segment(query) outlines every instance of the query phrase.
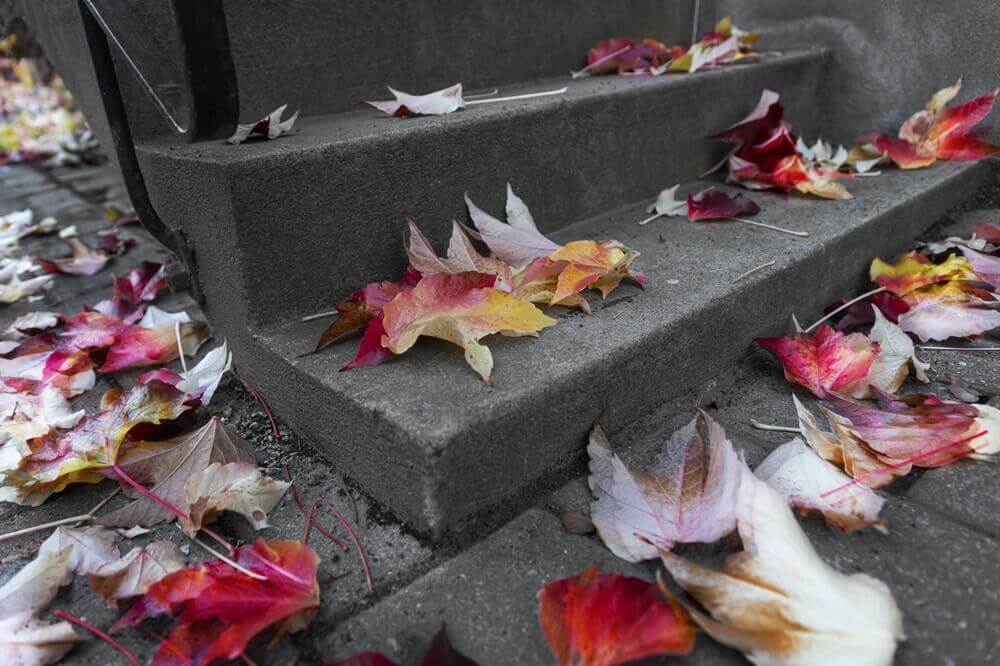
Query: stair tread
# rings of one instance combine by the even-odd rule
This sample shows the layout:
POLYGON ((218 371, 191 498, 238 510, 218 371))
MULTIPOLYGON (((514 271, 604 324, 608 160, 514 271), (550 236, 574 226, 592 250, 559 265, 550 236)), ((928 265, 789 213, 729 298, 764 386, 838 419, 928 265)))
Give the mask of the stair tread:
MULTIPOLYGON (((748 193, 763 209, 757 220, 811 233, 804 239, 732 222, 692 223, 683 218, 662 218, 642 227, 636 222, 646 216, 647 201, 587 220, 551 235, 557 240, 616 238, 642 254, 632 266, 649 279, 645 291, 625 282, 604 302, 590 295, 593 312, 590 316, 557 308, 551 312, 560 322, 534 338, 506 338, 494 335, 484 340, 495 357, 492 385, 485 385, 465 363, 458 346, 423 339, 403 356, 377 367, 337 372, 354 356, 357 338, 342 340, 318 354, 299 357, 311 349, 329 320, 304 323, 292 321, 264 332, 257 338, 300 372, 313 377, 338 398, 365 406, 417 436, 444 445, 449 437, 477 424, 488 423, 493 415, 514 412, 535 402, 554 385, 567 392, 592 390, 579 384, 593 379, 596 368, 612 368, 649 344, 668 343, 664 335, 697 325, 705 332, 725 330, 726 322, 700 321, 708 306, 731 294, 747 294, 746 308, 760 307, 754 298, 777 284, 788 267, 820 258, 829 243, 858 232, 895 207, 921 194, 966 179, 979 164, 946 163, 912 173, 890 170, 877 177, 860 179, 847 183, 855 198, 841 203, 765 192, 748 193), (749 269, 773 259, 777 264, 732 284, 734 278, 749 269)), ((823 271, 858 274, 859 266, 854 257, 843 256, 834 265, 823 265, 823 271)), ((762 331, 727 331, 743 350, 762 331)), ((828 302, 811 301, 812 312, 798 311, 799 317, 813 315, 828 302)), ((772 316, 776 323, 791 315, 791 309, 772 316)), ((558 401, 542 410, 559 410, 558 401)), ((780 324, 768 333, 780 333, 780 324)))
MULTIPOLYGON (((674 74, 657 77, 641 76, 597 76, 572 79, 567 76, 505 86, 494 97, 519 95, 568 87, 565 94, 530 99, 471 106, 450 114, 394 119, 358 101, 359 109, 322 115, 312 115, 299 118, 292 133, 273 140, 252 140, 236 146, 220 141, 179 144, 174 142, 154 141, 139 146, 138 151, 164 158, 230 165, 252 160, 278 159, 296 155, 302 151, 325 150, 358 142, 391 143, 419 133, 453 129, 467 123, 486 123, 515 113, 530 122, 529 115, 580 101, 637 94, 666 87, 677 88, 678 94, 715 78, 737 76, 746 68, 781 68, 801 62, 812 62, 825 56, 823 49, 801 49, 767 54, 759 61, 688 74, 674 74)), ((390 99, 392 95, 386 90, 378 99, 390 99)), ((482 92, 478 90, 466 90, 466 95, 482 92)), ((408 92, 415 94, 430 92, 413 90, 408 92)))

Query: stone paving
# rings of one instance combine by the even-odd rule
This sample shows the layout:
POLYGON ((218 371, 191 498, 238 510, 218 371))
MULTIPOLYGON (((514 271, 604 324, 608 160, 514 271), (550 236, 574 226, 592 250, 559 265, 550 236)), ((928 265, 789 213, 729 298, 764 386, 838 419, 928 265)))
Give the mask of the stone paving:
MULTIPOLYGON (((457 648, 484 664, 544 664, 552 661, 536 621, 536 593, 544 582, 577 572, 587 564, 652 579, 656 566, 629 564, 614 557, 596 537, 568 534, 558 518, 567 510, 586 511, 589 497, 581 467, 579 477, 494 531, 462 543, 431 544, 420 539, 337 474, 308 444, 282 425, 276 441, 261 409, 239 381, 230 377, 207 410, 231 423, 257 450, 259 464, 272 476, 281 477, 287 464, 307 505, 318 492, 335 504, 353 524, 371 565, 376 590, 370 594, 354 550, 341 551, 314 531, 310 543, 320 554, 321 609, 310 627, 265 651, 258 646, 249 656, 258 664, 316 663, 376 648, 405 664, 415 663, 443 621, 457 648)), ((1000 527, 996 466, 963 461, 945 468, 914 474, 886 490, 888 535, 870 530, 849 535, 833 532, 814 517, 802 522, 821 555, 842 571, 864 571, 888 582, 902 608, 908 640, 900 646, 896 663, 953 665, 1000 663, 1000 635, 994 625, 1000 609, 1000 573, 996 565, 1000 527)), ((753 350, 737 365, 704 386, 693 388, 615 438, 625 457, 647 455, 701 406, 711 411, 754 466, 787 436, 750 429, 749 419, 789 425, 795 422, 789 387, 771 358, 753 350)), ((0 213, 31 206, 39 217, 53 215, 64 225, 75 224, 84 238, 107 225, 102 211, 109 202, 125 206, 125 194, 111 165, 42 171, 30 166, 0 167, 0 213)), ((44 308, 70 313, 109 294, 111 277, 146 258, 162 260, 166 254, 137 226, 124 231, 139 243, 95 277, 60 277, 44 302, 6 306, 0 321, 4 325, 23 312, 44 308)), ((924 353, 932 365, 930 390, 947 397, 948 373, 959 374, 996 405, 1000 404, 1000 363, 996 354, 924 353)), ((98 502, 113 486, 76 486, 33 509, 0 504, 0 533, 76 514, 98 502)), ((116 617, 80 578, 62 591, 50 608, 63 608, 99 626, 108 627, 116 617)), ((0 585, 32 557, 45 533, 0 543, 0 585)), ((300 538, 304 521, 290 495, 270 515, 266 538, 300 538)), ((741 656, 700 635, 693 655, 663 662, 697 664, 746 663, 741 656)), ((121 657, 101 641, 92 641, 74 648, 65 663, 117 664, 121 657)), ((733 535, 716 545, 681 548, 682 553, 711 563, 739 546, 733 535)), ((49 237, 22 240, 23 250, 44 257, 63 253, 61 240, 49 237)), ((80 402, 93 407, 104 388, 129 384, 138 372, 103 378, 80 402)), ((123 632, 123 642, 144 659, 152 654, 154 642, 135 632, 123 632)), ((179 288, 157 303, 166 310, 185 308, 198 318, 193 303, 179 288)), ((224 519, 219 530, 238 541, 255 538, 246 522, 224 519)), ((990 210, 964 214, 954 222, 964 229, 983 219, 1000 220, 1000 211, 990 210)), ((173 526, 159 526, 136 543, 162 538, 189 543, 173 526)), ((192 547, 192 559, 205 555, 192 547)))

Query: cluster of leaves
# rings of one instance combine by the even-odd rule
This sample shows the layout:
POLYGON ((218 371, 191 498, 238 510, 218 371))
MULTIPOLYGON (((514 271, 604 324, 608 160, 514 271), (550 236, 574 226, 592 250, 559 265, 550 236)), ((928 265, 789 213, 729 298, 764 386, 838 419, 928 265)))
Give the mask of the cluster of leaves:
POLYGON ((657 76, 673 73, 691 73, 704 69, 716 68, 744 61, 760 56, 752 50, 752 46, 759 38, 759 34, 746 32, 733 25, 731 17, 725 17, 717 23, 713 32, 707 33, 698 41, 687 48, 680 46, 668 46, 654 39, 649 38, 638 41, 627 38, 604 39, 587 52, 588 66, 574 74, 574 78, 587 74, 595 75, 616 73, 620 75, 641 76, 657 76))
POLYGON ((411 264, 400 282, 372 282, 336 307, 339 315, 318 340, 317 352, 349 332, 365 329, 357 355, 343 370, 379 363, 409 350, 421 335, 449 341, 463 348, 467 363, 488 383, 494 362, 490 350, 479 342, 485 336, 497 333, 509 336, 534 335, 557 322, 543 313, 535 304, 569 306, 589 313, 589 306, 581 292, 590 288, 606 297, 627 277, 643 285, 643 276, 631 274, 630 266, 638 254, 614 240, 582 240, 559 245, 539 232, 528 208, 508 185, 505 223, 480 210, 466 196, 466 201, 475 230, 454 222, 447 257, 441 258, 413 222, 409 222, 410 238, 405 250, 411 264), (478 240, 491 251, 485 256, 475 247, 478 240))
POLYGON ((85 122, 59 77, 53 74, 41 62, 30 59, 0 57, 0 164, 17 163, 47 158, 50 164, 75 165, 86 159, 96 146, 87 129, 85 122))

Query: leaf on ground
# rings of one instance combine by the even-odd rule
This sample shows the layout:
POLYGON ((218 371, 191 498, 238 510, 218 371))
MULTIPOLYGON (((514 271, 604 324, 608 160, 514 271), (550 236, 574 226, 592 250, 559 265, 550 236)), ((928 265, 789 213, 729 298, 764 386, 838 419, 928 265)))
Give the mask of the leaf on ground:
MULTIPOLYGON (((213 464, 255 463, 253 449, 217 417, 213 417, 210 421, 196 431, 168 440, 156 442, 144 442, 125 451, 118 465, 131 477, 141 483, 152 484, 149 491, 176 507, 187 506, 187 481, 213 464)), ((147 527, 176 518, 174 514, 142 494, 131 503, 99 518, 101 524, 120 527, 142 526, 147 527)))
POLYGON ((656 656, 689 654, 693 648, 695 633, 688 614, 678 603, 655 585, 637 578, 602 573, 593 564, 576 575, 547 583, 539 593, 539 615, 542 631, 558 663, 562 666, 612 666, 656 656))
POLYGON ((267 514, 277 505, 291 484, 270 478, 262 474, 255 464, 238 462, 225 463, 214 463, 190 477, 185 486, 186 500, 184 505, 189 513, 189 520, 181 524, 192 537, 205 524, 213 521, 218 514, 224 511, 236 512, 247 518, 257 530, 268 527, 267 514))
POLYGON ((132 324, 143 316, 145 309, 144 304, 155 300, 159 292, 167 283, 165 277, 165 265, 144 260, 140 265, 133 267, 127 275, 116 278, 113 287, 113 298, 99 302, 94 306, 94 310, 132 324))
POLYGON ((38 552, 55 554, 68 552, 67 573, 86 574, 93 573, 105 564, 116 560, 121 556, 116 544, 117 534, 113 531, 101 526, 70 527, 60 526, 43 542, 38 552))
POLYGON ((493 255, 516 270, 520 270, 535 260, 548 256, 562 247, 547 238, 539 231, 527 206, 513 191, 508 182, 506 207, 507 223, 502 222, 479 209, 466 194, 465 199, 472 222, 479 235, 479 239, 485 243, 493 255))
POLYGON ((224 340, 222 345, 207 352, 199 363, 185 371, 179 373, 166 368, 162 368, 144 373, 137 381, 142 382, 157 379, 173 386, 182 391, 192 399, 198 400, 203 406, 207 406, 211 400, 224 374, 232 368, 232 356, 227 344, 224 340))
MULTIPOLYGON (((658 216, 662 216, 673 217, 683 215, 688 215, 688 205, 686 199, 677 199, 676 195, 679 185, 675 185, 660 192, 655 202, 648 207, 646 213, 654 213, 658 216)), ((648 218, 640 222, 640 224, 646 224, 654 218, 648 218)))
POLYGON ((239 124, 227 141, 232 144, 237 145, 251 138, 274 139, 291 131, 298 117, 298 110, 282 122, 282 116, 287 108, 287 104, 280 106, 268 115, 253 123, 239 124))
POLYGON ((897 325, 887 320, 878 308, 873 306, 875 321, 868 338, 878 345, 878 353, 869 371, 868 384, 884 391, 893 393, 903 384, 909 375, 909 368, 912 363, 917 380, 925 383, 929 382, 926 372, 930 364, 920 360, 916 355, 914 344, 910 337, 897 325))
POLYGON ((796 438, 773 450, 754 471, 755 475, 784 497, 791 507, 809 511, 820 511, 829 525, 845 531, 852 531, 871 526, 881 526, 884 522, 878 515, 885 501, 864 484, 851 484, 851 478, 823 459, 800 439, 796 438), (844 489, 829 496, 823 495, 838 488, 844 489))
POLYGON ((100 372, 112 372, 127 368, 166 364, 178 357, 178 327, 180 335, 180 348, 186 356, 193 356, 208 337, 209 329, 205 323, 191 321, 185 312, 167 313, 153 306, 149 306, 140 322, 136 325, 126 325, 119 329, 114 341, 108 348, 104 363, 100 368, 100 372))
POLYGON ((668 552, 662 552, 663 562, 677 583, 708 611, 690 610, 695 622, 715 640, 743 652, 752 662, 763 666, 847 664, 863 666, 888 666, 892 662, 898 640, 903 640, 902 616, 887 585, 865 574, 843 575, 819 558, 782 496, 747 471, 740 485, 737 507, 738 529, 745 551, 729 556, 721 570, 709 569, 668 552))
POLYGON ((598 425, 592 430, 588 450, 590 457, 589 485, 595 498, 591 505, 591 517, 604 543, 618 556, 631 562, 656 558, 659 550, 669 550, 677 543, 713 543, 735 529, 735 501, 744 463, 734 450, 721 426, 703 412, 699 412, 691 422, 673 434, 647 469, 637 469, 626 465, 613 451, 602 429, 598 425))
POLYGON ((21 666, 35 666, 58 663, 73 647, 75 643, 86 639, 73 631, 71 624, 67 622, 47 623, 29 614, 21 614, 0 617, 0 662, 21 666))
POLYGON ((775 354, 783 365, 785 376, 788 381, 806 387, 821 399, 833 391, 850 395, 865 395, 868 391, 868 378, 870 369, 876 358, 878 351, 864 335, 857 333, 846 335, 823 323, 814 333, 798 333, 793 337, 757 338, 757 344, 775 354))
POLYGON ((93 250, 79 239, 74 237, 63 239, 70 248, 72 254, 66 258, 51 260, 40 260, 39 263, 44 270, 49 273, 59 273, 78 276, 88 276, 99 272, 105 265, 109 258, 105 253, 93 250))
POLYGON ((152 585, 112 627, 111 634, 124 627, 135 626, 147 618, 163 614, 174 615, 178 620, 154 657, 153 664, 173 663, 181 653, 185 659, 207 664, 217 659, 230 660, 239 658, 252 638, 270 626, 278 636, 306 628, 319 604, 320 596, 316 575, 319 557, 301 541, 266 541, 259 539, 255 544, 238 547, 234 558, 238 564, 264 579, 253 578, 218 560, 173 572, 152 585))
POLYGON ((145 594, 151 585, 159 581, 166 575, 185 568, 187 559, 176 544, 166 541, 156 541, 146 546, 134 548, 124 556, 101 565, 87 576, 90 585, 106 602, 109 607, 117 607, 118 601, 145 594))
POLYGON ((41 291, 51 288, 54 279, 49 275, 42 275, 22 280, 18 276, 25 272, 33 271, 37 268, 31 260, 25 259, 16 260, 6 259, 0 259, 0 303, 11 304, 27 299, 41 291))
POLYGON ((451 113, 465 107, 461 82, 443 89, 423 95, 413 95, 386 86, 395 99, 390 101, 366 101, 365 103, 381 111, 389 116, 400 117, 423 115, 439 115, 451 113))
POLYGON ((473 273, 439 274, 425 277, 411 290, 402 293, 384 306, 382 345, 395 354, 401 354, 409 350, 420 336, 436 337, 464 348, 467 363, 489 384, 494 360, 488 348, 480 344, 479 340, 487 335, 498 333, 515 336, 535 335, 544 328, 555 324, 556 320, 546 316, 532 304, 491 287, 496 278, 473 273))
POLYGON ((588 288, 600 291, 604 299, 616 289, 623 279, 630 277, 643 286, 646 280, 640 275, 632 274, 630 266, 640 254, 615 241, 601 241, 583 240, 571 242, 547 256, 535 261, 514 277, 513 295, 534 302, 546 302, 550 305, 560 305, 580 307, 581 292, 588 288))

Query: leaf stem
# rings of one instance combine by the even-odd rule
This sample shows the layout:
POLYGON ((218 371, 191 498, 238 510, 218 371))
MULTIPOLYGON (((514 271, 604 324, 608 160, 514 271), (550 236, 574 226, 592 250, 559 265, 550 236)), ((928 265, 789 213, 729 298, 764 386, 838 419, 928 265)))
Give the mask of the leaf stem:
POLYGON ((79 626, 95 635, 116 649, 129 661, 132 666, 140 666, 140 662, 136 656, 122 644, 103 631, 91 624, 79 618, 61 610, 54 611, 55 616, 68 621, 79 626))
POLYGON ((645 225, 665 215, 664 213, 657 213, 653 215, 638 222, 639 226, 645 225))
POLYGON ((268 403, 258 391, 250 384, 240 377, 240 380, 244 386, 252 395, 261 407, 265 414, 269 422, 275 441, 280 443, 280 433, 277 425, 268 403))
POLYGON ((869 291, 841 305, 825 315, 804 330, 805 333, 808 333, 821 324, 842 311, 848 308, 856 303, 876 294, 886 291, 886 287, 880 287, 869 291))
POLYGON ((334 514, 347 532, 354 544, 359 556, 366 578, 368 586, 370 592, 374 592, 373 580, 367 560, 362 547, 357 537, 346 520, 336 507, 329 502, 325 498, 321 498, 321 500, 328 510, 334 514))
POLYGON ((188 374, 188 369, 185 357, 180 328, 181 322, 179 321, 175 321, 175 335, 179 359, 184 373, 188 374))
POLYGON ((491 97, 499 93, 499 88, 494 88, 493 90, 485 92, 472 94, 468 95, 463 95, 465 100, 475 99, 487 97, 491 97))
POLYGON ((484 99, 479 99, 465 102, 466 106, 481 104, 497 103, 501 102, 514 101, 563 94, 568 90, 568 86, 563 88, 552 90, 504 97, 484 99))
POLYGON ((742 273, 734 279, 733 279, 731 283, 734 284, 738 282, 752 274, 758 271, 773 265, 776 263, 776 260, 772 260, 755 267, 748 270, 742 273))
MULTIPOLYGON (((283 464, 283 469, 286 479, 291 485, 291 494, 296 505, 301 512, 309 518, 311 511, 307 512, 302 502, 287 464, 283 464)), ((312 516, 312 523, 318 531, 328 538, 345 552, 348 550, 347 543, 334 535, 312 516)))
POLYGON ((733 220, 755 226, 761 227, 799 237, 808 237, 810 233, 806 232, 790 230, 779 227, 758 221, 734 217, 733 220))
POLYGON ((918 345, 921 350, 949 351, 968 352, 1000 352, 1000 347, 955 347, 926 345, 918 345))
POLYGON ((331 317, 340 314, 338 310, 329 311, 317 313, 303 317, 299 320, 303 323, 320 319, 331 317))
POLYGON ((249 570, 230 558, 216 551, 193 536, 184 531, 183 527, 177 523, 177 528, 187 535, 191 541, 205 550, 221 561, 224 562, 245 575, 257 580, 267 580, 267 577, 249 570))
POLYGON ((115 491, 106 497, 88 512, 88 513, 52 521, 0 535, 0 542, 6 541, 12 539, 28 534, 64 525, 74 525, 88 522, 93 519, 95 515, 104 505, 118 494, 119 490, 116 487, 115 491))
POLYGON ((785 432, 801 434, 801 429, 797 427, 782 426, 763 423, 751 418, 750 422, 751 426, 756 429, 766 431, 785 432))

